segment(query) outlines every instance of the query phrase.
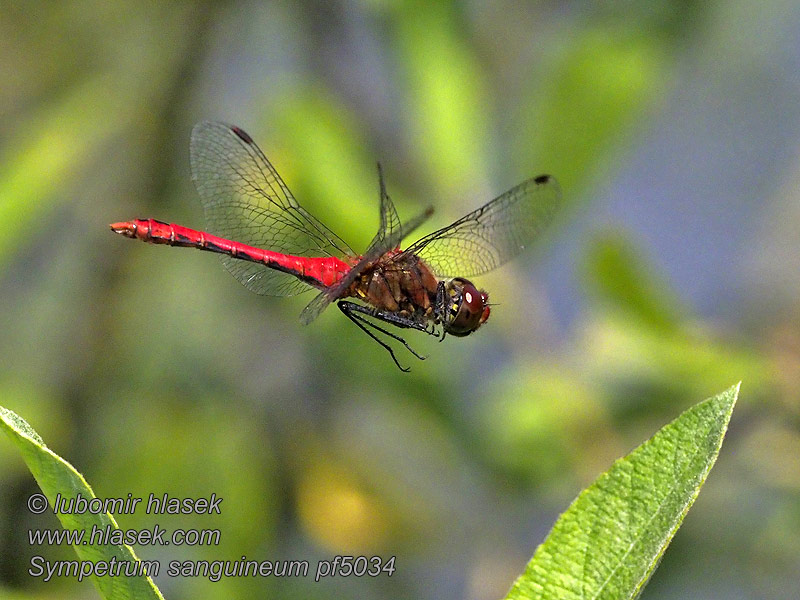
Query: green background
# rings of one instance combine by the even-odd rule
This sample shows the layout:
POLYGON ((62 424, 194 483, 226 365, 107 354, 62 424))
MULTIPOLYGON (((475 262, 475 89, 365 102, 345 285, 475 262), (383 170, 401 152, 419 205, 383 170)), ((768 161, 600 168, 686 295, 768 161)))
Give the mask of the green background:
MULTIPOLYGON (((136 547, 139 557, 152 560, 327 560, 338 554, 398 556, 393 577, 329 579, 156 579, 166 598, 502 598, 556 518, 582 486, 688 406, 743 379, 740 402, 718 465, 643 596, 647 598, 787 598, 800 587, 800 325, 798 169, 800 150, 800 8, 787 1, 600 3, 568 2, 101 2, 7 3, 0 19, 0 403, 25 417, 53 449, 80 469, 100 497, 223 496, 222 516, 118 515, 122 528, 220 528, 223 542, 215 547, 136 547), (144 216, 202 228, 202 211, 189 176, 188 142, 192 124, 207 118, 235 123, 252 134, 304 206, 357 249, 366 247, 377 226, 376 160, 381 160, 402 219, 432 203, 437 211, 427 227, 441 227, 533 174, 552 173, 561 181, 565 207, 537 248, 477 282, 497 304, 487 325, 468 339, 409 339, 431 358, 402 375, 380 349, 333 308, 306 328, 296 319, 309 298, 261 298, 246 291, 207 253, 147 246, 112 235, 107 223, 144 216)), ((72 549, 28 546, 27 529, 59 526, 54 515, 31 516, 24 504, 36 485, 11 444, 0 444, 0 598, 94 598, 91 583, 65 579, 46 584, 27 575, 31 555, 70 560, 72 549)))

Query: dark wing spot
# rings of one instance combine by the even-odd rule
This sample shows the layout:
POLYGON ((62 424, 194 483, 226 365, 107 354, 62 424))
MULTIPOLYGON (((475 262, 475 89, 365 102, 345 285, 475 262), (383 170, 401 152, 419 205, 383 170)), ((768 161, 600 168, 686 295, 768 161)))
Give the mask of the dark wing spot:
POLYGON ((543 184, 547 183, 551 180, 551 176, 549 175, 540 175, 534 179, 535 183, 539 184, 543 184))
POLYGON ((235 134, 247 144, 252 144, 254 143, 252 139, 245 131, 240 128, 236 126, 231 126, 231 131, 235 134))

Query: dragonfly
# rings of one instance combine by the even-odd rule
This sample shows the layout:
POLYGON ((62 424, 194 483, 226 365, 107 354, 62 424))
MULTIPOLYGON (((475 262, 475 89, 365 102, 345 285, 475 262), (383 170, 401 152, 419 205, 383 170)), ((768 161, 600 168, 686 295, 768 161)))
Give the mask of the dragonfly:
POLYGON ((202 122, 193 128, 190 146, 191 175, 203 205, 208 232, 150 218, 110 224, 113 232, 150 243, 194 248, 220 254, 224 266, 244 287, 260 295, 293 296, 314 289, 318 292, 299 316, 303 325, 311 322, 333 301, 342 313, 383 348, 402 371, 411 370, 400 363, 390 340, 406 348, 416 359, 425 360, 402 336, 385 327, 421 331, 442 340, 447 336, 464 337, 479 329, 488 319, 491 311, 488 294, 466 278, 484 274, 516 256, 536 239, 553 218, 562 198, 557 181, 547 174, 531 178, 447 226, 432 232, 401 250, 400 243, 432 215, 432 207, 402 224, 387 191, 380 163, 378 169, 380 203, 378 231, 363 254, 355 253, 345 242, 300 205, 263 152, 242 128, 218 122, 202 122))

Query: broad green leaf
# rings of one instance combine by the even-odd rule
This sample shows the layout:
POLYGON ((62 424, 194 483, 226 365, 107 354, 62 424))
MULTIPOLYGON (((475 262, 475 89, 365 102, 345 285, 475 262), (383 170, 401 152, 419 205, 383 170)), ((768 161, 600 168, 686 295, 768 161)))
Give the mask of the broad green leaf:
POLYGON ((717 457, 739 390, 737 385, 689 409, 626 457, 618 461, 582 493, 559 519, 507 596, 507 600, 534 599, 635 599, 641 592, 697 495, 717 457))
MULTIPOLYGON (((41 438, 27 422, 10 410, 0 407, 0 424, 19 450, 42 491, 52 507, 58 494, 66 500, 80 496, 88 500, 95 497, 91 488, 82 476, 67 462, 47 448, 41 438)), ((105 600, 165 600, 149 576, 95 576, 90 576, 105 600)), ((111 562, 144 565, 127 545, 88 544, 73 546, 81 561, 90 561, 94 564, 111 562)), ((71 530, 84 530, 88 541, 93 525, 102 530, 109 526, 119 529, 111 514, 90 514, 57 514, 64 528, 71 530)))

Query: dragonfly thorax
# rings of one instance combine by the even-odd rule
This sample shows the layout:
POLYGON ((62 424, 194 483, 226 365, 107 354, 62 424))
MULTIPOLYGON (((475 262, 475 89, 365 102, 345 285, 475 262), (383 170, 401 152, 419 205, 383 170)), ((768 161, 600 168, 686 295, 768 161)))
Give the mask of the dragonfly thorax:
POLYGON ((379 310, 394 313, 420 321, 432 315, 437 293, 437 280, 426 265, 414 256, 403 260, 392 260, 394 253, 389 253, 373 264, 366 266, 347 291, 346 295, 360 298, 379 310))
POLYGON ((445 302, 443 322, 443 327, 446 332, 457 337, 466 336, 476 330, 489 318, 490 308, 488 304, 488 295, 485 291, 477 289, 470 281, 463 278, 454 278, 445 282, 445 302))

